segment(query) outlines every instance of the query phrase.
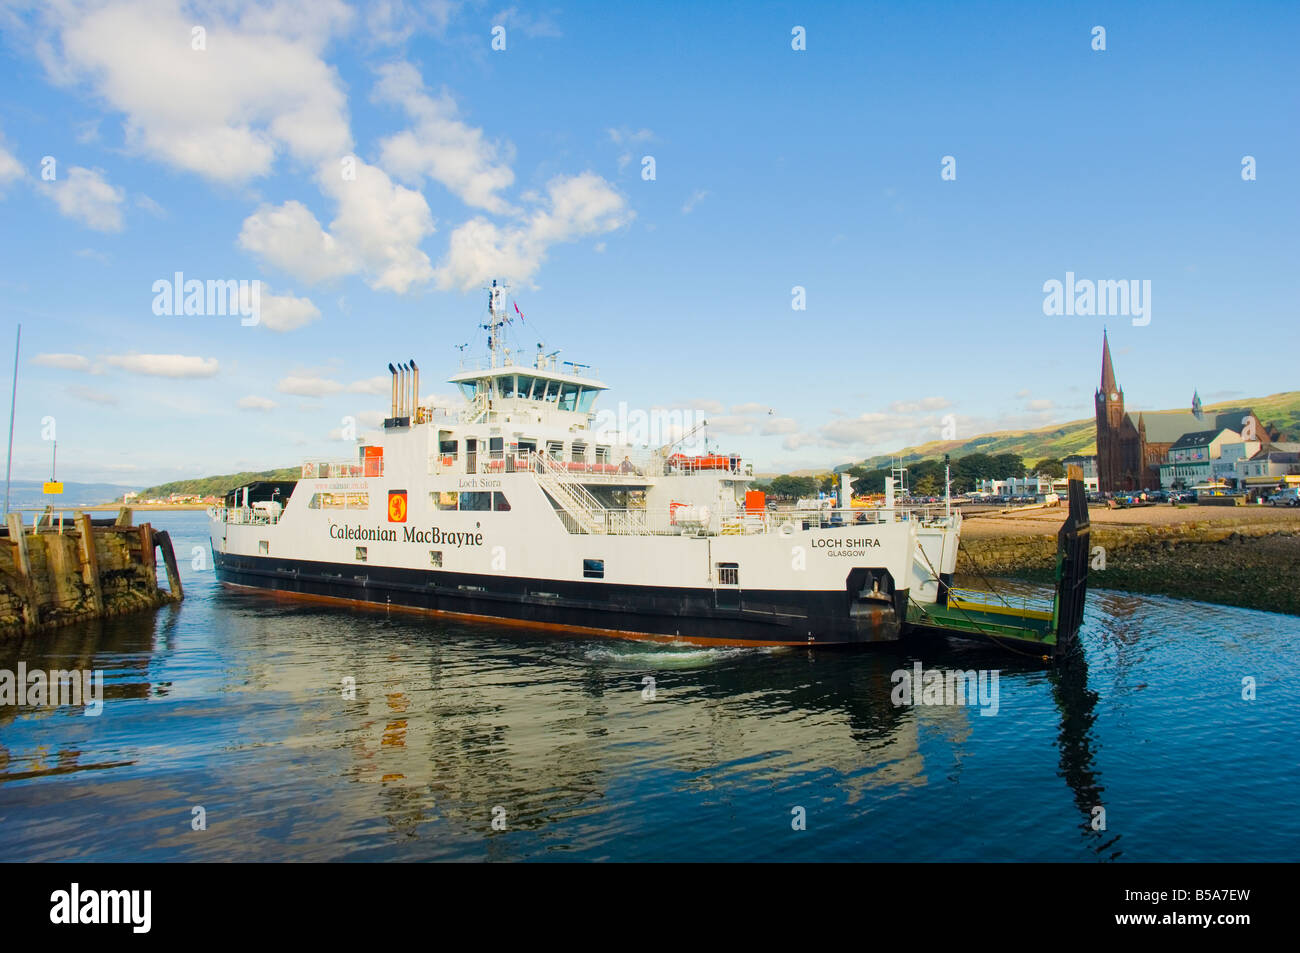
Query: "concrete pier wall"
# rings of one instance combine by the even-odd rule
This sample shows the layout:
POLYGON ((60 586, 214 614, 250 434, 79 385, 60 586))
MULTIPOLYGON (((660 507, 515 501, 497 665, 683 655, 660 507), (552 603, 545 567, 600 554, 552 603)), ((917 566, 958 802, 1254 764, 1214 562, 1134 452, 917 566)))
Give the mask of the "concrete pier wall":
POLYGON ((154 530, 150 524, 132 525, 130 509, 124 508, 116 519, 93 520, 87 513, 64 512, 60 521, 59 514, 47 511, 36 524, 23 524, 21 514, 11 513, 0 533, 0 636, 38 632, 83 620, 152 609, 183 599, 183 591, 168 533, 154 530), (159 587, 157 554, 161 550, 169 588, 159 587))

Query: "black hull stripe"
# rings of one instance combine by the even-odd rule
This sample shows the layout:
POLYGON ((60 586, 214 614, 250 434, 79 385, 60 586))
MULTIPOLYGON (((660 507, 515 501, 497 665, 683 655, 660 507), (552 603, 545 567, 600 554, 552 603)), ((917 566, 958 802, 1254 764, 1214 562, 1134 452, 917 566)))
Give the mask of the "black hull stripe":
POLYGON ((213 558, 218 579, 224 583, 285 594, 432 613, 477 617, 533 626, 712 644, 755 645, 855 644, 896 641, 900 633, 895 605, 854 601, 847 592, 810 592, 795 590, 744 590, 682 589, 513 577, 283 559, 215 553, 213 558))

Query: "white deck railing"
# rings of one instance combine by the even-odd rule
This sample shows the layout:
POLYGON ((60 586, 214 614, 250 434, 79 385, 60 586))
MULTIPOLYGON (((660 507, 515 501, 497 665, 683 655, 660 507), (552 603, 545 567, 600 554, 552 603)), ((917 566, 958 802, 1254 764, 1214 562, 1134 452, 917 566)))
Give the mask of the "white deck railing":
POLYGON ((220 505, 209 507, 207 511, 210 519, 230 525, 273 525, 278 523, 283 513, 283 510, 267 512, 255 510, 251 507, 230 507, 220 505))

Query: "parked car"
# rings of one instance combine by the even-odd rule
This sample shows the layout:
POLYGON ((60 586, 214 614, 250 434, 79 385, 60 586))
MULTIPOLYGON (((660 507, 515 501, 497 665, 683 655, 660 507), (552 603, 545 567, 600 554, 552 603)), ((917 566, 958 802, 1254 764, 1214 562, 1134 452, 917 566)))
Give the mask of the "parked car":
POLYGON ((1300 488, 1294 487, 1289 487, 1268 497, 1267 501, 1269 505, 1278 506, 1300 506, 1300 488))

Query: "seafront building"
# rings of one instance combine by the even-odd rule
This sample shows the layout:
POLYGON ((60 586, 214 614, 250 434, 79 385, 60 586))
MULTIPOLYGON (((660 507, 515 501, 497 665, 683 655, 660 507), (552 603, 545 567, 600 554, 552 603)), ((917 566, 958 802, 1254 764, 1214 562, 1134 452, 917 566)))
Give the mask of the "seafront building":
POLYGON ((1258 450, 1252 456, 1236 461, 1235 468, 1237 485, 1243 489, 1264 488, 1272 486, 1300 486, 1300 443, 1290 442, 1278 442, 1258 450))

